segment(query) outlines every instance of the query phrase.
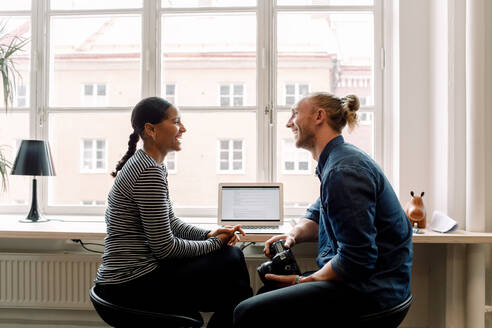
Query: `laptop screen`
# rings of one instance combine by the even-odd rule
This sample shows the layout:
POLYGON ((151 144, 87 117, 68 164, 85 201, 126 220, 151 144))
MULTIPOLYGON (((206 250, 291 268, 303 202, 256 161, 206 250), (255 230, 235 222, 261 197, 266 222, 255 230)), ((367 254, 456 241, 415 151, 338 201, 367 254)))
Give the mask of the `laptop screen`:
POLYGON ((223 223, 229 221, 240 221, 252 223, 257 222, 262 222, 281 223, 280 203, 281 199, 281 189, 279 185, 263 186, 254 185, 252 186, 221 186, 221 201, 220 216, 223 223))

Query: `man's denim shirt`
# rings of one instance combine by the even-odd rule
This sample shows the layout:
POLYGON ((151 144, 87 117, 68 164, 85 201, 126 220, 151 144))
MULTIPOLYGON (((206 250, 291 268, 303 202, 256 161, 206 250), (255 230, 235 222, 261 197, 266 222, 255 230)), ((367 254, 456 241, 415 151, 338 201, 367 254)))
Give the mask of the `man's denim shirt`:
POLYGON ((330 141, 321 153, 316 171, 321 182, 320 197, 307 211, 305 217, 319 223, 319 244, 317 262, 320 268, 330 261, 334 272, 353 288, 369 296, 381 310, 394 306, 404 301, 410 294, 410 279, 413 253, 412 248, 412 230, 411 225, 398 200, 389 182, 380 168, 368 155, 352 145, 344 142, 343 136, 338 136, 330 141))

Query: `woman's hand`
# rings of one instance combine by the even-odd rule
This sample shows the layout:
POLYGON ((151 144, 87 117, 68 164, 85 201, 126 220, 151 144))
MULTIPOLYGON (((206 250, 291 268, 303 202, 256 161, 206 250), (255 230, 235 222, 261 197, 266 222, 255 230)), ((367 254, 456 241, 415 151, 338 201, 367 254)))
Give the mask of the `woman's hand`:
POLYGON ((227 226, 219 228, 207 234, 207 238, 213 237, 217 237, 222 243, 224 245, 234 246, 239 240, 240 242, 240 235, 245 235, 244 231, 241 229, 241 225, 237 225, 235 226, 227 226))
POLYGON ((287 248, 290 248, 295 245, 296 242, 294 237, 290 235, 278 235, 280 236, 275 236, 269 239, 265 242, 264 253, 267 257, 272 258, 272 254, 270 254, 270 245, 274 242, 280 240, 285 240, 285 244, 283 245, 287 248))

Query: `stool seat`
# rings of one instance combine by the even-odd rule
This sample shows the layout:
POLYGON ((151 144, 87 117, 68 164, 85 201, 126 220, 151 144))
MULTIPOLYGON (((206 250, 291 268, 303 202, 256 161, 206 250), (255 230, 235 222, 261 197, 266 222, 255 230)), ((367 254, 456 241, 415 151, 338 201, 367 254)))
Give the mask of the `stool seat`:
POLYGON ((153 312, 130 308, 113 304, 101 298, 97 293, 97 286, 93 286, 89 293, 92 304, 99 315, 107 324, 113 327, 161 327, 180 328, 201 327, 203 324, 203 320, 198 312, 197 313, 198 318, 193 318, 182 315, 153 312))
POLYGON ((361 316, 358 320, 357 327, 372 328, 396 328, 402 322, 406 315, 410 307, 413 302, 413 297, 411 293, 410 296, 403 302, 391 308, 375 313, 368 314, 361 316))

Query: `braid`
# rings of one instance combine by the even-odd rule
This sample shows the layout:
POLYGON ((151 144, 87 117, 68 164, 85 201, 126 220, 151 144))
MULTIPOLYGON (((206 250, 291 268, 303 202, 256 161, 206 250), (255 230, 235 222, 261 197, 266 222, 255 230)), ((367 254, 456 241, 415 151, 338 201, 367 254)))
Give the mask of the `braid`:
POLYGON ((128 149, 126 153, 123 157, 117 164, 115 171, 110 174, 114 177, 118 176, 117 175, 118 171, 120 171, 129 158, 136 152, 136 146, 139 139, 139 134, 135 131, 129 136, 128 149))

